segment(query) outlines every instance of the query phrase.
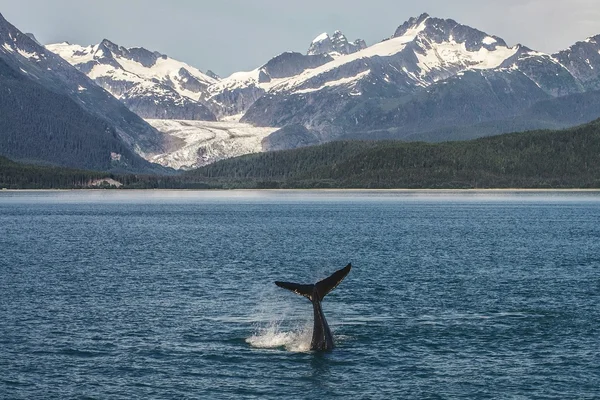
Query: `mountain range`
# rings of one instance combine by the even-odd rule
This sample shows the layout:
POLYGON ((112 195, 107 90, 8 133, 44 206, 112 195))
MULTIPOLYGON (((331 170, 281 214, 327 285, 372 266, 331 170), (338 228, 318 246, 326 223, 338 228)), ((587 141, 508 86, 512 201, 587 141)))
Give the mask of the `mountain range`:
MULTIPOLYGON (((195 168, 224 158, 254 152, 288 149, 345 139, 399 139, 407 141, 442 141, 466 139, 515 131, 573 126, 600 117, 600 35, 591 37, 555 54, 545 54, 521 45, 509 46, 503 39, 449 19, 441 19, 424 14, 404 22, 388 38, 369 46, 361 38, 350 42, 341 31, 321 34, 310 43, 306 53, 284 52, 251 71, 239 72, 223 78, 145 48, 125 48, 105 39, 97 45, 87 46, 64 43, 48 45, 44 48, 0 17, 0 90, 26 83, 66 97, 86 115, 105 124, 85 131, 111 131, 115 147, 110 152, 108 167, 117 168, 117 153, 131 165, 137 157, 175 168, 195 168)), ((48 159, 35 152, 5 150, 19 141, 12 137, 0 143, 1 155, 60 164, 58 156, 48 159)), ((44 138, 32 135, 22 149, 44 138)), ((32 112, 20 116, 21 120, 33 120, 32 112)), ((30 104, 31 94, 23 94, 23 102, 30 104)), ((7 111, 16 101, 4 102, 7 111)))

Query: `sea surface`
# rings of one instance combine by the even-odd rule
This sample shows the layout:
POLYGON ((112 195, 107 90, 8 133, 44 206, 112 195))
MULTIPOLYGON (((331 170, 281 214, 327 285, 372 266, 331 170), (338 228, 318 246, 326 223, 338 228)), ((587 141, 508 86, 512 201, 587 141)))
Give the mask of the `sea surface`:
POLYGON ((553 192, 285 191, 98 191, 0 192, 0 399, 202 399, 275 398, 415 399, 600 399, 600 192, 553 192), (344 281, 324 299, 323 307, 338 346, 329 353, 311 353, 312 309, 309 300, 274 286, 273 280, 313 283, 352 262, 353 269, 344 281))

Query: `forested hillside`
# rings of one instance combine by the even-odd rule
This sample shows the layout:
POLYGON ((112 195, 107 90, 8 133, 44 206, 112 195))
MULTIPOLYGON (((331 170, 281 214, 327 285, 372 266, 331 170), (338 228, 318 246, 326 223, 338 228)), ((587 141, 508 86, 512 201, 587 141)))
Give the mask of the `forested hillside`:
POLYGON ((562 131, 538 131, 509 134, 463 142, 427 143, 410 143, 394 141, 376 142, 334 142, 314 147, 245 156, 219 162, 187 173, 185 177, 197 180, 222 181, 234 187, 328 187, 363 188, 462 188, 521 187, 525 188, 582 187, 600 187, 600 120, 588 124, 562 131))
POLYGON ((149 164, 129 150, 117 134, 114 128, 98 118, 85 112, 68 96, 52 92, 34 81, 25 78, 0 59, 0 85, 2 92, 0 99, 0 142, 0 154, 16 160, 44 160, 49 163, 71 167, 81 167, 102 170, 118 169, 129 170, 148 168, 149 164), (121 155, 111 158, 111 153, 121 155))
POLYGON ((233 188, 600 188, 600 120, 583 126, 562 131, 538 131, 510 134, 462 142, 432 143, 387 141, 345 141, 298 149, 250 155, 222 161, 184 174, 171 176, 151 175, 117 174, 18 164, 0 157, 0 188, 73 188, 88 187, 91 180, 109 178, 122 183, 124 188, 186 188, 190 189, 233 188))
POLYGON ((162 153, 175 142, 157 131, 121 103, 60 57, 49 51, 5 20, 0 13, 0 154, 13 160, 82 169, 158 173, 169 171, 142 158, 140 154, 162 153))
MULTIPOLYGON (((121 174, 99 171, 93 171, 19 163, 0 156, 0 189, 71 189, 94 188, 116 188, 119 184, 121 188, 138 189, 152 188, 157 189, 175 189, 179 188, 192 189, 203 189, 214 187, 204 183, 181 179, 171 175, 121 174)), ((219 188, 222 186, 214 186, 219 188)))
POLYGON ((0 189, 44 189, 77 188, 85 187, 93 180, 104 178, 109 178, 113 176, 105 172, 85 171, 65 168, 23 164, 14 162, 4 157, 0 157, 0 189))

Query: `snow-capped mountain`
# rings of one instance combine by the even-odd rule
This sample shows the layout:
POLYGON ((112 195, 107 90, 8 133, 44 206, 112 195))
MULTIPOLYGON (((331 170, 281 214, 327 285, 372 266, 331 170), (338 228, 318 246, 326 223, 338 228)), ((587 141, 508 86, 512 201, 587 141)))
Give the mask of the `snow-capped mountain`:
POLYGON ((2 114, 0 126, 0 154, 16 159, 24 159, 81 168, 145 170, 151 170, 155 167, 143 160, 140 155, 148 156, 166 151, 176 141, 160 133, 60 57, 41 46, 32 37, 21 32, 0 15, 0 88, 3 92, 0 103, 2 114))
MULTIPOLYGON (((597 39, 591 38, 555 55, 548 55, 534 51, 522 45, 509 46, 501 38, 458 23, 450 19, 440 19, 424 14, 403 23, 389 39, 353 53, 336 56, 332 61, 276 83, 248 109, 241 121, 263 126, 302 126, 320 141, 348 138, 409 138, 419 134, 440 129, 510 119, 539 102, 561 96, 566 96, 598 88, 598 75, 600 68, 597 39)), ((279 146, 285 142, 282 132, 277 132, 279 146)), ((284 132, 298 132, 298 129, 289 129, 284 132)), ((291 133, 290 143, 297 142, 291 133)), ((453 139, 440 134, 440 139, 453 139)))
POLYGON ((395 86, 402 92, 411 92, 420 87, 425 87, 468 69, 494 69, 517 52, 517 47, 511 48, 501 39, 459 24, 452 20, 443 20, 430 17, 426 13, 418 18, 412 18, 396 30, 392 37, 368 48, 342 56, 318 68, 308 70, 273 87, 272 93, 306 93, 337 88, 350 93, 361 81, 373 85, 372 79, 380 79, 395 86))
POLYGON ((275 86, 301 74, 306 71, 312 70, 333 61, 338 56, 355 52, 367 47, 364 40, 358 39, 353 43, 349 43, 346 38, 340 31, 336 31, 331 37, 326 33, 319 36, 312 42, 306 55, 296 52, 285 52, 273 58, 263 65, 251 71, 237 72, 225 78, 208 88, 210 94, 208 98, 211 103, 217 104, 217 108, 213 109, 217 115, 222 116, 236 115, 245 113, 255 101, 263 96, 275 86))
POLYGON ((341 55, 351 54, 366 48, 367 46, 365 41, 361 39, 358 39, 351 43, 347 39, 345 35, 341 31, 337 30, 331 36, 325 32, 315 38, 312 42, 306 54, 311 55, 328 54, 334 57, 341 55))
POLYGON ((404 22, 387 39, 368 47, 361 39, 350 43, 341 32, 319 35, 310 45, 307 54, 284 52, 252 71, 240 72, 221 78, 212 72, 203 73, 195 68, 161 54, 141 48, 126 49, 106 40, 98 45, 85 47, 65 43, 48 46, 108 91, 172 138, 176 145, 148 159, 177 168, 191 168, 223 158, 248 152, 277 150, 342 139, 454 140, 523 129, 556 128, 600 117, 600 69, 600 36, 590 38, 554 55, 541 53, 519 44, 510 46, 501 38, 448 19, 441 19, 424 14, 404 22), (565 114, 561 109, 576 111, 565 114))
POLYGON ((260 67, 248 72, 237 72, 221 80, 208 88, 209 95, 207 100, 218 105, 217 114, 221 116, 243 114, 258 99, 263 96, 276 85, 298 75, 307 70, 313 69, 332 61, 333 57, 328 54, 306 55, 295 52, 285 52, 273 58, 260 67))
POLYGON ((216 120, 215 115, 205 103, 208 87, 216 83, 217 79, 211 77, 195 68, 156 52, 152 52, 143 48, 124 48, 105 39, 100 44, 86 47, 64 43, 46 45, 47 49, 59 55, 70 63, 120 100, 133 111, 144 118, 203 120, 216 120))
MULTIPOLYGON (((424 14, 417 18, 412 18, 399 27, 390 38, 360 51, 338 57, 326 64, 306 71, 271 87, 268 94, 253 104, 244 117, 244 121, 260 125, 283 126, 290 124, 300 124, 309 129, 325 133, 324 140, 328 137, 335 137, 337 133, 324 132, 332 129, 332 121, 339 117, 352 104, 375 98, 406 98, 436 83, 452 77, 466 70, 486 70, 496 68, 518 51, 517 47, 510 47, 501 39, 450 20, 437 19, 424 14), (287 110, 293 108, 293 113, 287 110)), ((359 125, 361 117, 355 114, 355 125, 359 125)))
POLYGON ((205 74, 195 68, 156 52, 152 52, 143 48, 124 48, 104 39, 99 45, 84 47, 67 43, 48 45, 48 49, 58 54, 79 69, 159 130, 175 140, 179 145, 171 147, 169 151, 149 156, 148 160, 173 168, 186 169, 197 167, 225 158, 262 150, 262 140, 278 128, 255 128, 248 124, 239 123, 236 118, 226 118, 231 115, 242 113, 259 97, 263 95, 276 82, 327 62, 333 58, 326 55, 309 56, 290 52, 281 54, 254 71, 237 74, 222 80, 213 73, 205 74), (215 114, 228 120, 215 123, 215 114))
POLYGON ((565 50, 557 53, 552 57, 569 71, 581 86, 585 90, 600 90, 600 34, 577 43, 565 50))

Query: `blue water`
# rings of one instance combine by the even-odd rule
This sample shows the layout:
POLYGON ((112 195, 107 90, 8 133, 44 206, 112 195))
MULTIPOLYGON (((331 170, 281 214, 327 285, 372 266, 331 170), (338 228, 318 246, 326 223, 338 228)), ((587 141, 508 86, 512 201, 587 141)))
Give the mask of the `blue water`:
POLYGON ((513 399, 600 399, 600 197, 599 193, 419 192, 171 192, 84 191, 78 192, 0 192, 0 399, 292 398, 513 399), (311 283, 350 263, 354 266, 347 278, 322 303, 338 347, 325 355, 308 351, 313 310, 308 300, 274 286, 274 279, 311 283))

